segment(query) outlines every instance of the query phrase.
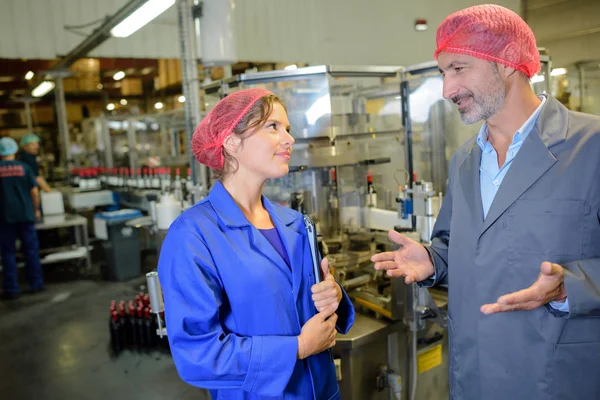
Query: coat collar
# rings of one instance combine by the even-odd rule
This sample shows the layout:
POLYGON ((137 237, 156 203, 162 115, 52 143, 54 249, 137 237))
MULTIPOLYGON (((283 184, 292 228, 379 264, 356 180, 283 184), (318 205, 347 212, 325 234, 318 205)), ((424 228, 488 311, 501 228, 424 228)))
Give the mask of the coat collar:
POLYGON ((247 219, 220 181, 219 180, 213 187, 207 197, 222 223, 229 228, 238 229, 244 229, 248 234, 250 246, 260 253, 269 260, 288 277, 291 278, 294 295, 297 299, 302 278, 305 253, 305 230, 303 220, 300 213, 290 209, 272 204, 266 197, 262 196, 263 205, 270 215, 281 239, 292 265, 288 267, 283 259, 268 241, 247 219))
MULTIPOLYGON (((550 149, 555 145, 565 141, 569 122, 569 111, 555 99, 550 97, 544 106, 533 129, 524 142, 500 187, 491 205, 487 216, 483 222, 480 232, 480 236, 526 191, 558 161, 550 149)), ((462 187, 474 213, 478 213, 477 218, 482 218, 481 192, 479 180, 479 171, 481 156, 481 150, 474 143, 459 169, 462 187)))
MULTIPOLYGON (((218 217, 227 227, 234 228, 239 228, 252 226, 232 197, 218 180, 211 190, 207 198, 217 213, 218 217)), ((275 207, 265 196, 261 196, 264 207, 274 219, 286 226, 290 226, 300 218, 300 215, 292 210, 281 207, 275 207)))

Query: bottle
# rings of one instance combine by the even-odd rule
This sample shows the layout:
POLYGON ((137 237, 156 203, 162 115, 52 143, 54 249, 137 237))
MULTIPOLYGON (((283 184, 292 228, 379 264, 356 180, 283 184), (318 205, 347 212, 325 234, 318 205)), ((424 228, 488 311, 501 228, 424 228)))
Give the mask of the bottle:
POLYGON ((145 185, 145 180, 142 174, 142 172, 141 168, 138 168, 137 171, 137 182, 136 187, 139 189, 143 189, 145 185))
POLYGON ((160 179, 158 174, 158 170, 157 168, 153 168, 153 170, 152 175, 153 173, 152 179, 152 183, 151 187, 154 189, 160 189, 160 179))
POLYGON ((145 327, 143 315, 143 306, 139 305, 137 309, 137 315, 136 326, 137 330, 138 346, 140 348, 145 348, 147 344, 146 341, 145 327))
POLYGON ((144 330, 145 336, 146 346, 150 348, 154 346, 155 339, 156 335, 156 330, 152 331, 153 326, 149 308, 145 308, 144 311, 144 330))
POLYGON ((112 348, 115 354, 117 354, 124 349, 122 339, 122 334, 121 336, 122 327, 119 321, 119 318, 116 310, 111 312, 111 318, 109 326, 111 341, 112 348))
POLYGON ((138 335, 137 328, 137 321, 135 309, 134 305, 131 300, 128 307, 129 308, 128 331, 128 342, 130 348, 137 348, 139 345, 138 335))
POLYGON ((176 168, 176 174, 173 186, 174 195, 177 201, 181 204, 183 201, 183 196, 182 183, 180 175, 180 168, 176 168))
POLYGON ((144 168, 144 187, 147 189, 151 189, 152 187, 152 181, 151 172, 150 174, 151 169, 147 168, 144 168))
POLYGON ((367 206, 370 207, 376 207, 377 205, 377 194, 375 189, 373 185, 373 179, 372 172, 368 170, 367 179, 367 206))

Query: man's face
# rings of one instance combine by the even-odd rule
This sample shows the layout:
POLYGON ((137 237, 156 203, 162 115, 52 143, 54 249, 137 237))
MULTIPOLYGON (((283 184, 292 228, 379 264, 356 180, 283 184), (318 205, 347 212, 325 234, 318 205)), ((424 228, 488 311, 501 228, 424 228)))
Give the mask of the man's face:
POLYGON ((457 105, 462 120, 467 124, 472 124, 481 120, 487 120, 503 109, 506 92, 506 88, 497 64, 492 62, 465 55, 443 52, 438 55, 438 65, 444 79, 443 97, 451 100, 457 105))
POLYGON ((34 155, 37 155, 39 152, 39 142, 33 142, 23 146, 23 148, 27 153, 34 155))

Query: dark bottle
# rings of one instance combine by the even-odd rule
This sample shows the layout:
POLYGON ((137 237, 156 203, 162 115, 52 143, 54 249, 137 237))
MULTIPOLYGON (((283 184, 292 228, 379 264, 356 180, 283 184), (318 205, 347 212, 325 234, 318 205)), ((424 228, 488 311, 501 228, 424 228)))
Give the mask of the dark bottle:
POLYGON ((141 348, 145 348, 147 345, 146 340, 145 327, 143 315, 143 307, 139 306, 138 305, 137 312, 137 318, 136 323, 137 329, 138 347, 141 348))
POLYGON ((129 307, 128 330, 128 343, 130 348, 135 348, 139 346, 138 334, 137 329, 137 320, 135 310, 133 303, 130 303, 129 307))
POLYGON ((121 352, 124 347, 122 340, 122 326, 119 320, 119 317, 116 311, 113 311, 111 316, 110 327, 111 342, 114 353, 117 354, 121 352))
POLYGON ((149 308, 145 308, 144 311, 144 328, 146 344, 149 348, 151 348, 155 345, 156 330, 153 330, 153 326, 149 308))

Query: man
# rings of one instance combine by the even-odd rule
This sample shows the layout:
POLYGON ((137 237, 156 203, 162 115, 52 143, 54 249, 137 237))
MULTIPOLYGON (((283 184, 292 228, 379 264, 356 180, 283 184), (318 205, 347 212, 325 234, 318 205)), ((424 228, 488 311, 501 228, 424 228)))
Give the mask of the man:
POLYGON ((438 28, 436 57, 444 80, 444 97, 456 103, 463 122, 469 124, 484 120, 480 133, 459 148, 451 161, 447 193, 434 228, 431 245, 427 248, 395 232, 390 232, 390 238, 402 246, 399 250, 372 256, 376 269, 385 269, 390 277, 402 277, 407 284, 415 282, 427 287, 447 282, 449 292, 450 388, 451 398, 468 400, 543 399, 600 399, 600 212, 600 118, 571 112, 548 95, 535 96, 528 81, 540 68, 538 51, 532 31, 516 13, 498 6, 483 5, 466 9, 449 16, 438 28))
POLYGON ((43 281, 38 249, 38 240, 34 225, 36 219, 40 219, 39 202, 39 193, 34 175, 27 165, 14 159, 18 149, 18 145, 12 138, 4 137, 0 139, 0 254, 2 261, 3 288, 2 299, 13 299, 18 297, 20 292, 17 278, 16 255, 16 238, 22 242, 22 251, 25 257, 26 273, 32 293, 43 290, 43 281))
POLYGON ((34 174, 36 180, 41 190, 45 192, 49 192, 52 190, 42 175, 40 175, 39 166, 37 160, 37 156, 39 153, 39 144, 40 140, 39 137, 31 133, 22 137, 20 144, 22 149, 19 153, 19 160, 28 165, 34 174))

